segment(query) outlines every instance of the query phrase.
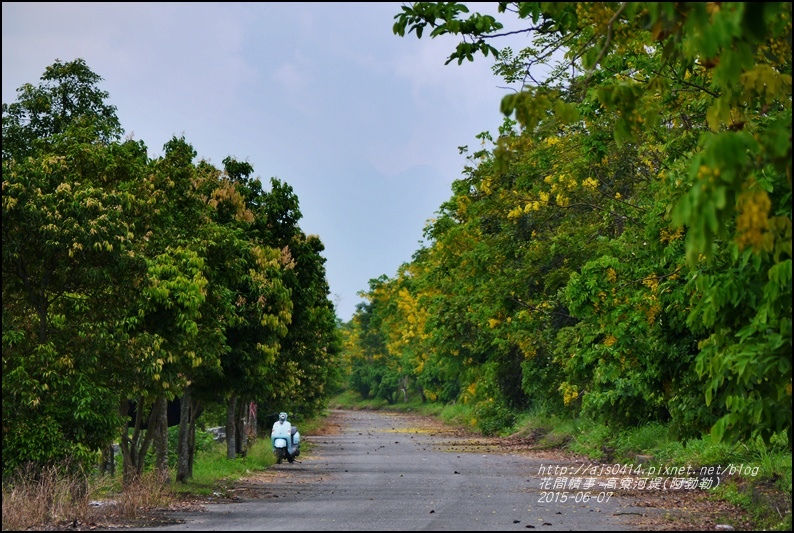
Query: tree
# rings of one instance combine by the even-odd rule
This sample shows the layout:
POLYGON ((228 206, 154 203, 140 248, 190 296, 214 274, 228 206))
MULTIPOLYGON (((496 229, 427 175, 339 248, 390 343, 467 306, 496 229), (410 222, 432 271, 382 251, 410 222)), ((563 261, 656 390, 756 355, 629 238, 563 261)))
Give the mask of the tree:
POLYGON ((70 456, 88 460, 94 450, 107 445, 121 423, 114 406, 118 400, 117 384, 126 371, 123 352, 125 336, 120 326, 144 266, 136 251, 138 235, 132 219, 139 206, 134 190, 146 171, 146 151, 142 143, 116 141, 120 130, 113 109, 101 101, 107 95, 95 86, 100 79, 79 60, 69 63, 57 63, 47 69, 39 87, 23 86, 18 102, 3 107, 3 330, 4 472, 24 462, 48 463, 70 456))
POLYGON ((627 412, 642 405, 652 410, 631 415, 646 418, 657 407, 683 416, 694 403, 692 390, 699 390, 707 411, 688 420, 696 432, 707 421, 715 438, 791 433, 791 364, 791 5, 787 3, 499 3, 499 11, 524 21, 532 44, 519 52, 495 48, 503 26, 495 18, 472 14, 464 4, 420 2, 405 6, 395 17, 394 33, 402 36, 432 28, 431 37, 458 35, 462 40, 447 61, 473 60, 477 53, 498 57, 493 71, 509 82, 521 83, 521 91, 503 97, 500 110, 522 127, 519 135, 502 134, 496 144, 493 175, 481 182, 505 203, 520 201, 509 213, 519 226, 531 222, 536 206, 557 204, 556 232, 576 219, 566 187, 597 194, 587 202, 616 223, 611 234, 586 221, 579 235, 566 229, 569 247, 590 243, 587 234, 606 240, 564 271, 574 274, 559 301, 579 322, 572 329, 562 328, 556 359, 568 376, 559 386, 566 402, 577 401, 586 387, 583 406, 615 406, 626 398, 642 398, 641 403, 626 402, 627 412), (526 192, 509 184, 514 175, 532 177, 532 166, 544 160, 536 147, 543 142, 586 150, 572 160, 570 150, 552 155, 548 178, 551 189, 526 192), (548 78, 537 77, 534 68, 559 57, 548 78), (607 172, 588 153, 602 155, 607 172), (627 287, 642 288, 631 295, 627 287))
POLYGON ((2 103, 3 131, 2 156, 4 161, 11 158, 19 160, 40 150, 56 136, 63 134, 70 128, 80 124, 86 126, 93 124, 96 141, 104 143, 118 140, 123 131, 116 115, 116 107, 106 103, 108 93, 99 89, 98 85, 103 79, 92 71, 82 58, 65 63, 57 59, 54 64, 46 68, 39 85, 26 84, 17 89, 18 101, 10 104, 2 103))

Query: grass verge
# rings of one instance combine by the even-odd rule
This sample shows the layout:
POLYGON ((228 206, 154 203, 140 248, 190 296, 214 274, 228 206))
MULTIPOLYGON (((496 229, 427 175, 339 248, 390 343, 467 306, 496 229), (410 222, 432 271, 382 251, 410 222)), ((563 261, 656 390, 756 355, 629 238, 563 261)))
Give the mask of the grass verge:
MULTIPOLYGON (((2 531, 10 531, 52 529, 59 530, 104 527, 114 527, 119 523, 129 523, 156 510, 166 508, 180 501, 195 499, 223 498, 236 482, 255 472, 266 470, 275 462, 268 436, 264 434, 252 444, 245 455, 232 460, 226 458, 226 443, 213 442, 206 450, 197 452, 194 462, 193 478, 184 483, 175 482, 175 469, 171 468, 170 483, 164 483, 152 472, 147 472, 138 480, 123 488, 120 468, 114 476, 92 472, 87 472, 64 465, 47 468, 42 471, 21 470, 9 479, 3 479, 2 496, 2 531)), ((303 422, 299 428, 302 434, 309 434, 322 424, 322 418, 303 422)), ((302 453, 310 451, 312 445, 304 440, 301 444, 302 453)))

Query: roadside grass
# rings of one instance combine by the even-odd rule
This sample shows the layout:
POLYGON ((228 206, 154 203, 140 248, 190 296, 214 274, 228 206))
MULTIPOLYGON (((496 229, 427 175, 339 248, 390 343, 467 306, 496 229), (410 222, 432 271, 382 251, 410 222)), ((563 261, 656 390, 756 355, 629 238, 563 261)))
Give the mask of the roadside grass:
MULTIPOLYGON (((2 531, 12 531, 88 527, 112 524, 119 519, 136 519, 153 510, 165 508, 181 499, 224 497, 236 482, 255 472, 266 470, 275 463, 269 437, 265 434, 254 441, 244 456, 232 460, 226 459, 226 443, 214 441, 203 450, 197 451, 194 461, 193 478, 184 483, 175 482, 175 467, 170 469, 170 482, 163 484, 153 471, 146 471, 140 479, 123 488, 121 468, 117 467, 115 475, 87 472, 69 467, 68 463, 47 468, 40 472, 21 469, 14 475, 2 478, 2 531)), ((302 435, 309 435, 323 424, 323 416, 302 422, 299 428, 302 435)), ((304 439, 301 444, 301 454, 311 451, 311 443, 304 439)))
POLYGON ((90 499, 103 488, 96 484, 94 479, 87 479, 82 472, 73 472, 66 466, 49 466, 39 473, 27 468, 19 468, 9 479, 3 478, 2 493, 2 531, 21 530, 40 527, 52 523, 71 523, 88 519, 91 514, 90 499))
POLYGON ((120 518, 136 518, 145 510, 167 505, 171 500, 168 490, 151 471, 121 491, 120 480, 112 476, 70 468, 67 462, 61 466, 49 466, 38 472, 23 467, 7 479, 3 478, 2 497, 2 531, 8 531, 57 528, 66 526, 74 528, 120 518))
POLYGON ((680 440, 675 437, 671 427, 661 423, 650 423, 617 432, 603 424, 585 419, 568 419, 537 413, 523 414, 510 430, 515 437, 536 437, 536 448, 559 448, 604 463, 635 468, 640 466, 656 468, 657 475, 661 475, 666 468, 685 469, 688 478, 715 475, 721 480, 710 491, 710 497, 716 501, 725 501, 738 506, 748 513, 757 529, 790 531, 792 526, 792 457, 791 446, 785 434, 777 434, 768 444, 759 439, 732 444, 714 442, 710 436, 680 440))
MULTIPOLYGON (((231 460, 227 459, 226 444, 222 442, 213 442, 209 449, 202 452, 197 453, 194 462, 193 477, 185 483, 176 483, 173 473, 170 486, 173 493, 185 496, 203 496, 207 497, 219 495, 223 496, 236 482, 253 473, 266 470, 277 462, 273 454, 268 431, 264 431, 249 448, 245 456, 231 460)), ((322 426, 327 415, 323 413, 318 417, 302 421, 298 426, 299 431, 302 436, 312 435, 316 430, 322 426)), ((302 455, 311 452, 312 443, 304 437, 300 445, 302 455)))
MULTIPOLYGON (((657 469, 689 467, 698 479, 719 473, 720 482, 709 491, 713 501, 726 501, 745 510, 757 530, 792 531, 792 448, 785 434, 775 435, 767 444, 759 439, 735 444, 716 443, 707 435, 699 438, 677 439, 671 426, 654 422, 617 431, 599 422, 582 418, 575 419, 549 414, 543 408, 518 414, 513 425, 500 431, 498 435, 529 439, 535 449, 559 449, 612 465, 652 466, 657 469)), ((357 393, 348 391, 332 400, 333 407, 350 409, 378 409, 419 413, 436 417, 449 424, 476 430, 476 413, 472 407, 462 404, 440 405, 415 399, 390 405, 383 401, 363 401, 357 393)))
POLYGON ((388 402, 382 399, 364 400, 356 391, 344 391, 330 400, 329 405, 330 408, 341 409, 357 409, 361 410, 374 409, 384 409, 388 407, 388 402))
MULTIPOLYGON (((275 459, 272 453, 270 441, 267 437, 259 437, 250 447, 245 456, 231 460, 227 459, 226 444, 216 442, 206 451, 197 453, 194 460, 193 477, 184 483, 176 483, 175 477, 173 472, 170 487, 173 494, 195 496, 225 496, 227 490, 237 481, 254 472, 265 470, 275 463, 275 459)), ((307 448, 301 443, 302 449, 307 448)))

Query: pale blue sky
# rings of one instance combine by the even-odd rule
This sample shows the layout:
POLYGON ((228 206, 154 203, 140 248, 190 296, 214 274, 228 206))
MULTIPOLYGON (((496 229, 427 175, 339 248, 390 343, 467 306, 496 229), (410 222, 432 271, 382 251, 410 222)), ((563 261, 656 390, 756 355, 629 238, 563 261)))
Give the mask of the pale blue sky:
MULTIPOLYGON (((267 187, 271 175, 291 185, 298 196, 303 217, 299 224, 305 233, 319 235, 326 248, 324 254, 331 295, 341 320, 349 321, 369 280, 384 274, 392 277, 420 246, 424 224, 451 195, 451 185, 467 163, 457 146, 479 147, 475 136, 484 130, 495 134, 502 120, 498 105, 506 90, 490 70, 491 58, 444 66, 444 61, 456 44, 453 39, 401 38, 391 32, 400 3, 30 3, 2 2, 2 102, 16 101, 16 89, 25 83, 37 84, 46 67, 58 59, 67 62, 81 57, 100 76, 127 134, 144 141, 153 157, 173 135, 184 135, 201 157, 220 167, 226 155, 249 162, 267 187)), ((479 4, 480 10, 495 13, 495 4, 479 4)))

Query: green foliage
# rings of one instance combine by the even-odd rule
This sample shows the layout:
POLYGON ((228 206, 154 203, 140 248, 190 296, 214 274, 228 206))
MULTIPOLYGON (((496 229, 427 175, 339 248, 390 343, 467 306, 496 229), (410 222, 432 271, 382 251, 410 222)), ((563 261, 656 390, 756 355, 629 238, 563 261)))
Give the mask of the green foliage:
POLYGON ((129 215, 142 207, 133 192, 145 169, 145 147, 131 141, 120 143, 114 140, 120 132, 113 108, 100 103, 105 94, 92 86, 100 79, 80 61, 66 64, 57 63, 45 72, 40 87, 25 86, 17 103, 3 106, 3 328, 4 472, 26 461, 45 463, 71 456, 85 460, 117 431, 119 421, 116 408, 119 398, 117 386, 125 371, 122 349, 126 337, 120 327, 143 264, 135 254, 138 234, 129 215), (22 433, 36 445, 32 446, 18 439, 14 426, 29 428, 22 433))
MULTIPOLYGON (((195 451, 198 456, 205 455, 218 446, 211 434, 206 431, 197 431, 195 435, 195 451)), ((178 452, 179 426, 168 427, 168 465, 173 468, 177 466, 178 452)), ((151 449, 146 458, 147 465, 151 467, 155 464, 155 453, 151 449)))
POLYGON ((498 434, 506 428, 510 428, 514 423, 516 418, 515 413, 503 404, 490 398, 488 400, 482 401, 477 403, 474 409, 474 414, 477 429, 484 435, 489 436, 498 434))
POLYGON ((17 102, 2 105, 3 125, 2 158, 21 160, 41 150, 46 150, 46 145, 68 130, 93 125, 96 129, 98 140, 108 142, 118 139, 123 131, 116 115, 116 108, 106 103, 109 94, 97 87, 102 78, 90 70, 84 60, 78 59, 65 63, 58 60, 46 69, 39 85, 25 84, 17 90, 17 102))
MULTIPOLYGON (((48 66, 38 86, 27 84, 18 90, 19 101, 3 105, 3 473, 27 462, 40 466, 69 457, 93 462, 98 451, 127 431, 127 421, 120 411, 131 397, 147 408, 154 398, 174 398, 190 383, 199 401, 222 401, 232 394, 263 402, 286 398, 286 391, 274 387, 275 378, 293 388, 299 384, 306 394, 291 406, 309 414, 321 408, 337 375, 339 342, 325 274, 322 243, 317 236, 304 236, 299 227, 298 199, 287 184, 272 179, 272 190, 265 193, 250 164, 226 158, 222 172, 205 161, 195 162, 196 150, 182 137, 167 141, 162 157, 149 160, 144 143, 119 140, 123 132, 107 93, 97 88, 101 78, 80 59, 48 66)), ((147 447, 138 429, 126 447, 125 482, 131 465, 140 474, 144 465, 134 458, 147 447)))
MULTIPOLYGON (((393 29, 399 37, 431 28, 430 38, 456 36, 461 41, 446 61, 472 59, 477 54, 497 56, 493 71, 508 83, 523 83, 520 91, 503 97, 501 111, 513 124, 502 129, 493 149, 478 150, 426 231, 428 243, 393 279, 383 277, 366 295, 377 302, 365 327, 382 341, 378 359, 370 359, 367 371, 378 379, 399 368, 433 401, 471 401, 482 410, 492 396, 494 421, 503 406, 512 409, 535 405, 590 418, 615 428, 667 422, 677 437, 690 438, 709 433, 728 442, 791 433, 791 4, 781 3, 682 4, 626 3, 500 3, 499 12, 515 16, 531 39, 524 50, 496 49, 502 23, 470 12, 464 4, 420 2, 402 7, 393 29), (552 66, 545 79, 535 74, 538 65, 552 66), (417 332, 398 342, 399 331, 417 332)), ((352 335, 345 349, 356 350, 361 338, 352 335)), ((478 136, 484 144, 493 138, 486 132, 478 136)))
POLYGON ((497 55, 498 51, 484 40, 489 34, 502 28, 502 24, 498 22, 491 16, 476 13, 464 20, 457 19, 457 14, 470 12, 464 4, 454 2, 440 3, 418 2, 410 6, 402 6, 402 12, 394 17, 396 21, 393 27, 393 32, 400 36, 404 36, 407 28, 408 34, 415 32, 416 36, 421 38, 424 30, 428 25, 433 28, 430 34, 431 37, 447 34, 463 35, 470 36, 474 42, 469 42, 465 40, 458 45, 455 52, 451 54, 445 64, 457 59, 459 65, 465 60, 473 61, 474 55, 479 52, 486 56, 490 54, 497 55))

